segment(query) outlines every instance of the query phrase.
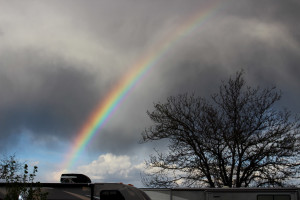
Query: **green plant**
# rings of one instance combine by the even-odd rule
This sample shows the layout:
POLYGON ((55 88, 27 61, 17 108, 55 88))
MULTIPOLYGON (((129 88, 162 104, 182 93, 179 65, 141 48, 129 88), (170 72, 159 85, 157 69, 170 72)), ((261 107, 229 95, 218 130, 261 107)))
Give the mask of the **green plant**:
POLYGON ((6 184, 6 193, 5 200, 15 200, 20 198, 29 200, 38 199, 40 200, 47 199, 47 193, 42 191, 41 187, 39 182, 34 182, 34 180, 38 171, 38 167, 36 166, 33 167, 32 173, 29 173, 29 168, 27 164, 22 164, 16 159, 14 155, 7 158, 0 160, 0 178, 5 180, 6 184))

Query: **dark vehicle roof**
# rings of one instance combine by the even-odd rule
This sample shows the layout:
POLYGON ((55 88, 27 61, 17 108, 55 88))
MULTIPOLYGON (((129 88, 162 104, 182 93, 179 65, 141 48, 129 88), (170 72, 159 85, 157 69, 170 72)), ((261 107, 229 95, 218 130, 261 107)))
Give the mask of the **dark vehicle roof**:
POLYGON ((61 183, 91 183, 91 179, 87 176, 83 174, 72 173, 68 173, 66 174, 62 174, 61 176, 61 180, 60 178, 61 183))

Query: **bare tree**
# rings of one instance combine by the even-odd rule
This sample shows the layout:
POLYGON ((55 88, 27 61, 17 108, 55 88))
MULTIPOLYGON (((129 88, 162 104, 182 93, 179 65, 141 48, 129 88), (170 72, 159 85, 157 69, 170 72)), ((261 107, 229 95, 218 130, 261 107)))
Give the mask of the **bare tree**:
POLYGON ((143 177, 143 183, 147 186, 155 187, 186 186, 230 187, 271 186, 283 186, 298 176, 299 163, 299 119, 291 120, 291 115, 289 111, 275 109, 274 104, 281 99, 281 93, 275 87, 263 89, 247 86, 243 77, 243 72, 237 72, 235 77, 230 79, 226 82, 222 82, 218 93, 212 95, 209 100, 186 94, 168 98, 166 103, 154 103, 154 111, 146 113, 155 124, 142 133, 142 142, 167 139, 169 144, 167 153, 156 150, 156 155, 151 155, 146 164, 148 171, 143 177))

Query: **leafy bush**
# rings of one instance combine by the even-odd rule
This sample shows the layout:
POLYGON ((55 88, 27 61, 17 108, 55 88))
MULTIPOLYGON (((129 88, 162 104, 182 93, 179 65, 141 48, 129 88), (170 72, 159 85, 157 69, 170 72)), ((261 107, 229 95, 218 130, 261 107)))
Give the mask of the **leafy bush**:
POLYGON ((42 191, 41 187, 39 182, 34 182, 34 179, 38 171, 38 167, 36 166, 33 167, 32 173, 29 173, 29 168, 27 164, 23 164, 16 160, 14 155, 7 158, 2 159, 0 162, 0 178, 5 180, 6 184, 6 193, 5 200, 15 200, 20 198, 29 200, 38 199, 40 200, 47 199, 47 193, 42 191))

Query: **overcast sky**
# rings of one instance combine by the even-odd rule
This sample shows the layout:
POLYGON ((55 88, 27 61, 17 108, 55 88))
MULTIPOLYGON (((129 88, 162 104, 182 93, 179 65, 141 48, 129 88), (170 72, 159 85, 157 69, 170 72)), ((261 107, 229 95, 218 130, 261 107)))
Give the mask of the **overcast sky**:
MULTIPOLYGON (((212 0, 92 0, 10 1, 0 0, 0 156, 14 154, 21 160, 38 165, 40 182, 59 182, 59 177, 62 170, 61 166, 78 132, 96 106, 143 55, 160 41, 173 33, 193 14, 202 12, 212 0)), ((142 131, 152 124, 146 114, 147 110, 153 110, 153 102, 164 102, 168 96, 189 92, 205 97, 217 91, 222 80, 226 80, 238 70, 244 69, 247 83, 254 86, 269 87, 275 85, 282 91, 283 97, 277 106, 289 108, 293 113, 300 113, 300 65, 300 0, 214 0, 220 6, 195 29, 174 42, 172 46, 138 84, 133 89, 111 117, 85 149, 71 170, 87 174, 95 182, 117 182, 132 183, 140 187, 140 173, 143 169, 143 162, 153 151, 154 147, 163 149, 164 145, 159 143, 139 144, 142 131)))

